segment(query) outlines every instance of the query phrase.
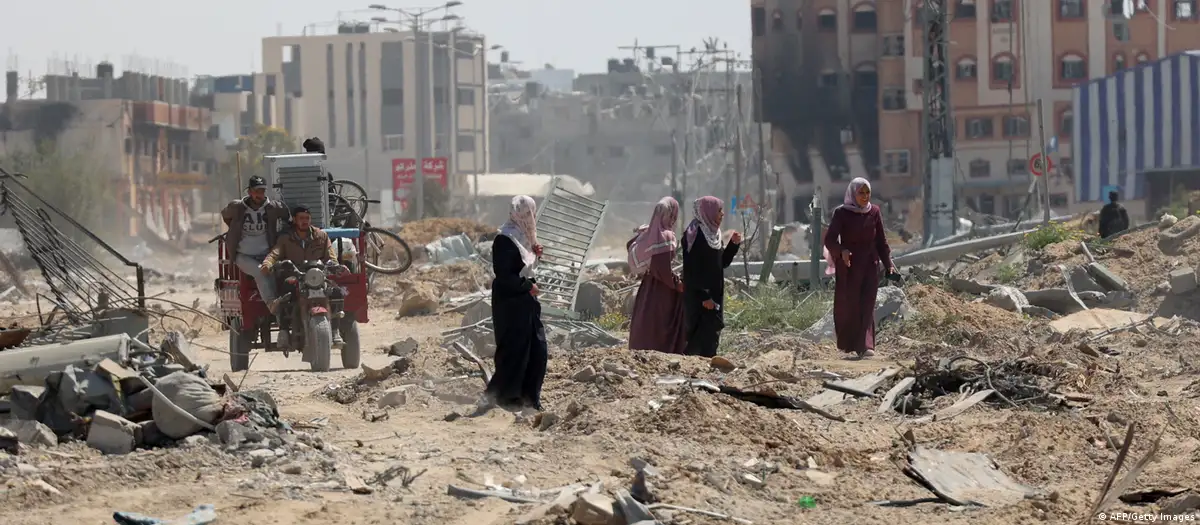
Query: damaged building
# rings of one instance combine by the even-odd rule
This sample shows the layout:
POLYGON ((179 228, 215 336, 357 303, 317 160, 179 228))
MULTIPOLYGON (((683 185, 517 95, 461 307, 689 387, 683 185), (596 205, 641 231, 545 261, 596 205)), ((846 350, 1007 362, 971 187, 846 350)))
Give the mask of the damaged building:
MULTIPOLYGON (((949 20, 951 117, 955 120, 956 193, 962 208, 982 215, 1013 216, 1025 206, 1031 180, 1030 157, 1040 152, 1039 123, 1047 141, 1056 136, 1059 151, 1051 151, 1050 208, 1064 212, 1096 208, 1096 202, 1080 202, 1075 180, 1080 163, 1073 156, 1072 136, 1079 117, 1072 109, 1074 86, 1188 50, 1200 48, 1200 31, 1172 31, 1170 23, 1192 24, 1196 19, 1195 1, 1137 3, 1064 0, 1053 2, 1017 2, 1013 0, 945 0, 949 20), (1042 122, 1037 122, 1037 100, 1043 100, 1042 122)), ((919 0, 880 2, 852 0, 751 0, 754 63, 762 75, 764 96, 761 118, 773 127, 773 163, 781 174, 781 190, 791 202, 785 209, 788 221, 804 214, 814 190, 819 190, 831 206, 840 202, 842 189, 851 178, 862 176, 872 181, 878 197, 893 204, 893 212, 918 211, 924 176, 923 108, 924 52, 919 0), (912 203, 914 208, 896 209, 900 202, 912 203)), ((1114 160, 1124 171, 1131 167, 1123 155, 1114 160)))
POLYGON ((190 231, 193 215, 202 211, 201 193, 216 170, 224 149, 208 137, 211 124, 210 110, 189 105, 188 80, 125 71, 117 78, 113 64, 99 63, 93 78, 77 74, 47 75, 40 80, 45 90, 45 99, 24 99, 18 97, 20 79, 14 70, 6 74, 6 101, 0 109, 0 156, 30 152, 51 143, 62 155, 84 155, 90 167, 110 178, 113 202, 119 203, 106 217, 113 229, 134 237, 151 232, 163 240, 176 239, 190 231))

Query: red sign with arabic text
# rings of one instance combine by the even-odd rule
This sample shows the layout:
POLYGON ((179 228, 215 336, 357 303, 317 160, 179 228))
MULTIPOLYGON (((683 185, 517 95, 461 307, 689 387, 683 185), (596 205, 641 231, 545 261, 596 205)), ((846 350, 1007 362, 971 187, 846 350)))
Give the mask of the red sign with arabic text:
POLYGON ((441 186, 445 188, 447 184, 448 172, 448 159, 443 157, 438 157, 434 158, 424 158, 422 162, 422 170, 425 176, 426 180, 432 179, 436 179, 441 186))
POLYGON ((411 187, 415 179, 415 175, 417 170, 416 159, 408 158, 396 158, 392 160, 392 168, 394 200, 400 202, 402 206, 407 206, 407 198, 411 190, 411 187))

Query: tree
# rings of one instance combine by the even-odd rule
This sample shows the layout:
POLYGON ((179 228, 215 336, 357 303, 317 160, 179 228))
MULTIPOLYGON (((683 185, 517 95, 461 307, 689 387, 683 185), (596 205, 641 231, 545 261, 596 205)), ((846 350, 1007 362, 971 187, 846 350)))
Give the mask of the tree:
POLYGON ((244 191, 244 186, 249 177, 255 175, 262 175, 262 157, 265 155, 297 152, 298 148, 295 140, 285 129, 258 124, 252 134, 241 137, 236 145, 231 149, 229 159, 220 167, 217 187, 211 192, 223 202, 240 196, 244 191), (237 180, 239 171, 241 180, 237 180))
MULTIPOLYGON (((47 202, 81 224, 96 230, 104 220, 114 216, 106 207, 106 200, 110 202, 117 198, 105 188, 111 188, 118 174, 105 172, 96 162, 91 162, 87 153, 67 153, 58 148, 53 141, 45 140, 32 150, 18 150, 0 159, 0 165, 11 173, 20 173, 26 176, 19 181, 47 202)), ((30 206, 41 208, 41 204, 27 195, 19 195, 30 206)), ((52 215, 51 220, 57 225, 63 221, 52 215)))

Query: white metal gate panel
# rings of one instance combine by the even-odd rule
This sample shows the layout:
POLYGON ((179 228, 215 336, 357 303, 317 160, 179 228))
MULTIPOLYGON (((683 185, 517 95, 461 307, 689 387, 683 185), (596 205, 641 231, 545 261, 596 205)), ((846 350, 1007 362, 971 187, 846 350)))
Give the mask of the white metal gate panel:
POLYGON ((597 201, 562 188, 557 177, 550 191, 542 202, 537 213, 536 228, 538 240, 543 248, 543 256, 535 271, 535 276, 541 293, 540 299, 546 308, 545 313, 552 316, 575 317, 575 302, 587 255, 596 238, 608 202, 597 201))

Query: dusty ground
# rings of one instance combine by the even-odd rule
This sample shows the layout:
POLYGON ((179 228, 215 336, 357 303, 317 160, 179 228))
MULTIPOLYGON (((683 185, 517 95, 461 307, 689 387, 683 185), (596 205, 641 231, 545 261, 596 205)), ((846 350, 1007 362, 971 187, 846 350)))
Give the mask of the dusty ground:
MULTIPOLYGON (((1160 453, 1134 487, 1196 486, 1200 476, 1200 406, 1194 396, 1200 337, 1124 333, 1101 342, 1121 355, 1098 360, 1079 349, 1077 339, 1051 337, 1044 326, 982 304, 968 304, 939 288, 915 286, 908 293, 923 316, 881 330, 881 356, 871 361, 845 361, 831 346, 807 344, 788 334, 726 334, 737 369, 726 374, 710 368, 709 360, 615 349, 553 350, 543 403, 559 420, 544 430, 505 411, 447 421, 449 413, 469 411, 452 400, 477 397, 483 382, 473 377, 441 384, 430 394, 391 410, 388 419, 369 423, 362 416, 389 385, 460 376, 471 370, 437 345, 440 330, 459 325, 459 314, 398 319, 384 306, 362 330, 365 365, 382 368, 392 360, 381 348, 410 335, 421 343, 409 372, 378 385, 361 385, 357 399, 344 404, 331 400, 328 391, 354 382, 357 369, 312 374, 296 355, 258 354, 249 373, 233 375, 246 388, 263 388, 275 395, 284 418, 298 425, 325 417, 325 426, 303 430, 323 439, 331 453, 288 457, 301 473, 284 474, 281 463, 254 470, 247 459, 208 445, 143 451, 121 457, 105 457, 79 444, 34 451, 19 460, 34 468, 9 476, 0 492, 0 524, 17 525, 55 523, 106 524, 117 509, 173 518, 202 503, 216 504, 221 523, 289 524, 510 524, 531 507, 491 500, 469 501, 446 496, 447 484, 479 488, 471 482, 505 482, 524 475, 527 485, 545 489, 601 479, 607 489, 629 485, 631 458, 645 458, 664 472, 654 488, 664 502, 731 514, 761 524, 804 523, 981 523, 1076 522, 1086 515, 1117 455, 1105 437, 1122 434, 1117 425, 1093 422, 1114 413, 1137 425, 1130 459, 1139 457, 1161 431, 1160 453), (937 357, 964 354, 988 360, 1033 355, 1061 390, 1095 395, 1093 403, 1077 410, 1050 410, 1034 403, 986 403, 952 420, 919 424, 897 414, 876 414, 876 402, 850 401, 831 410, 856 422, 837 423, 806 412, 764 409, 726 396, 655 384, 663 376, 696 376, 803 397, 820 391, 820 379, 777 379, 819 368, 852 376, 888 366, 912 367, 917 356, 937 357), (868 501, 928 497, 929 493, 901 473, 902 435, 908 428, 925 447, 984 452, 1018 480, 1054 493, 1051 501, 1026 501, 1007 508, 960 511, 933 503, 904 508, 879 508, 868 501), (364 477, 398 464, 424 473, 407 489, 392 487, 357 496, 339 488, 346 471, 364 477), (605 362, 634 372, 636 377, 581 383, 571 377, 586 365, 602 369, 605 362), (737 481, 743 473, 762 474, 761 466, 745 467, 752 458, 779 466, 760 489, 737 481), (38 476, 62 492, 53 496, 27 483, 38 476), (835 476, 831 482, 808 474, 809 461, 835 476), (811 495, 818 505, 808 510, 796 502, 811 495)), ((227 338, 214 323, 195 321, 196 345, 215 378, 228 371, 227 338)), ((199 298, 204 308, 214 300, 200 278, 195 284, 175 283, 155 287, 167 298, 189 305, 199 298)), ((720 523, 704 516, 677 513, 675 523, 720 523)), ((954 395, 933 400, 935 409, 952 404, 954 395)), ((11 315, 32 311, 23 303, 9 309, 11 315)))

